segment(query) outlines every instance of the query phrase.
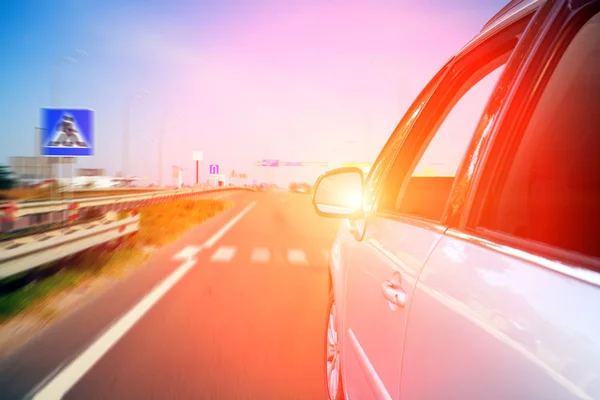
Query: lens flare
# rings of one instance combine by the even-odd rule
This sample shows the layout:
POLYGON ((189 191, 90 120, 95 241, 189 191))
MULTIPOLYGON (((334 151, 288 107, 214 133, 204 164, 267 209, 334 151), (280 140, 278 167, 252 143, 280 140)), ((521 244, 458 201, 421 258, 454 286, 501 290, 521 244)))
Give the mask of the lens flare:
POLYGON ((353 191, 351 192, 345 193, 343 197, 345 206, 350 207, 354 209, 358 209, 361 207, 362 201, 362 197, 360 191, 353 191))

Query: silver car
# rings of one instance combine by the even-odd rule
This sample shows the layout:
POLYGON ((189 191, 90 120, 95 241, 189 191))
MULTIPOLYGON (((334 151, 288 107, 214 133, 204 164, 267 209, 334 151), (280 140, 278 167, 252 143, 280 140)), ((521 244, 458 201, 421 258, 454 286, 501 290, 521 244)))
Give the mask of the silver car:
POLYGON ((330 299, 324 353, 329 399, 600 399, 600 84, 600 1, 585 0, 572 1, 513 1, 492 18, 476 37, 455 54, 423 90, 397 126, 366 177, 358 168, 341 168, 327 172, 317 180, 312 202, 319 215, 341 219, 341 226, 330 253, 330 299))

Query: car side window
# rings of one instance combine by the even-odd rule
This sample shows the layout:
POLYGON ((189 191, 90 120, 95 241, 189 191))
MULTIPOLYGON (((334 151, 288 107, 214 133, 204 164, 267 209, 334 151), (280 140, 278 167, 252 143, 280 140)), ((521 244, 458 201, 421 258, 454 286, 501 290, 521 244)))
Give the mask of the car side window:
POLYGON ((427 219, 435 221, 441 221, 454 181, 455 176, 468 147, 485 107, 504 68, 503 64, 491 72, 469 89, 458 101, 444 119, 418 161, 408 180, 406 187, 403 192, 396 200, 395 209, 398 213, 427 219))
POLYGON ((600 14, 595 14, 578 32, 568 46, 553 70, 524 130, 508 163, 503 161, 507 167, 492 184, 494 194, 487 197, 491 200, 483 205, 477 226, 527 240, 594 257, 600 257, 600 244, 597 233, 600 220, 600 14))
POLYGON ((489 100, 493 94, 504 69, 529 22, 529 17, 524 18, 465 51, 449 63, 450 72, 446 75, 429 100, 400 148, 384 184, 378 206, 378 211, 388 214, 427 220, 436 223, 442 223, 457 173, 471 142, 474 134, 489 100))
POLYGON ((422 91, 405 114, 379 155, 369 172, 365 180, 365 188, 363 200, 363 206, 366 211, 372 211, 376 203, 382 182, 384 182, 390 166, 393 162, 396 152, 404 139, 429 98, 432 94, 439 83, 447 72, 445 67, 434 76, 426 87, 422 91))

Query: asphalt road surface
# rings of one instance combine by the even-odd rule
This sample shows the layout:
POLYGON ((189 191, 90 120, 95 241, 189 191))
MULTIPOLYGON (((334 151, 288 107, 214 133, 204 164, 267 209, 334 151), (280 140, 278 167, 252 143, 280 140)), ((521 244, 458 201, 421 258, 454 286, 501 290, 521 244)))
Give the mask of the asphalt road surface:
POLYGON ((340 221, 322 219, 315 214, 308 195, 282 192, 233 194, 234 207, 189 231, 178 241, 156 252, 148 263, 35 338, 27 345, 0 362, 0 399, 7 399, 283 399, 325 399, 324 356, 324 336, 326 327, 327 277, 327 256, 340 221))

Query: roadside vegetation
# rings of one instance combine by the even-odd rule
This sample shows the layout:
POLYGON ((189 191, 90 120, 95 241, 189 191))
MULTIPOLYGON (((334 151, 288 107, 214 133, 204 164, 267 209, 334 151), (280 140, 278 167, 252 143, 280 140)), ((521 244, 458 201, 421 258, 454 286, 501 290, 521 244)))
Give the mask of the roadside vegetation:
POLYGON ((6 191, 11 189, 16 186, 16 180, 11 170, 8 166, 0 164, 0 191, 6 191))
MULTIPOLYGON (((191 228, 231 206, 231 203, 218 200, 204 199, 184 199, 140 208, 140 229, 134 236, 116 243, 111 243, 81 252, 70 258, 39 268, 34 271, 0 281, 0 324, 25 311, 32 311, 54 296, 74 288, 84 283, 88 283, 101 276, 113 277, 122 275, 132 268, 141 265, 149 256, 148 248, 158 248, 176 240, 191 228)), ((45 306, 40 316, 55 316, 45 306)))

